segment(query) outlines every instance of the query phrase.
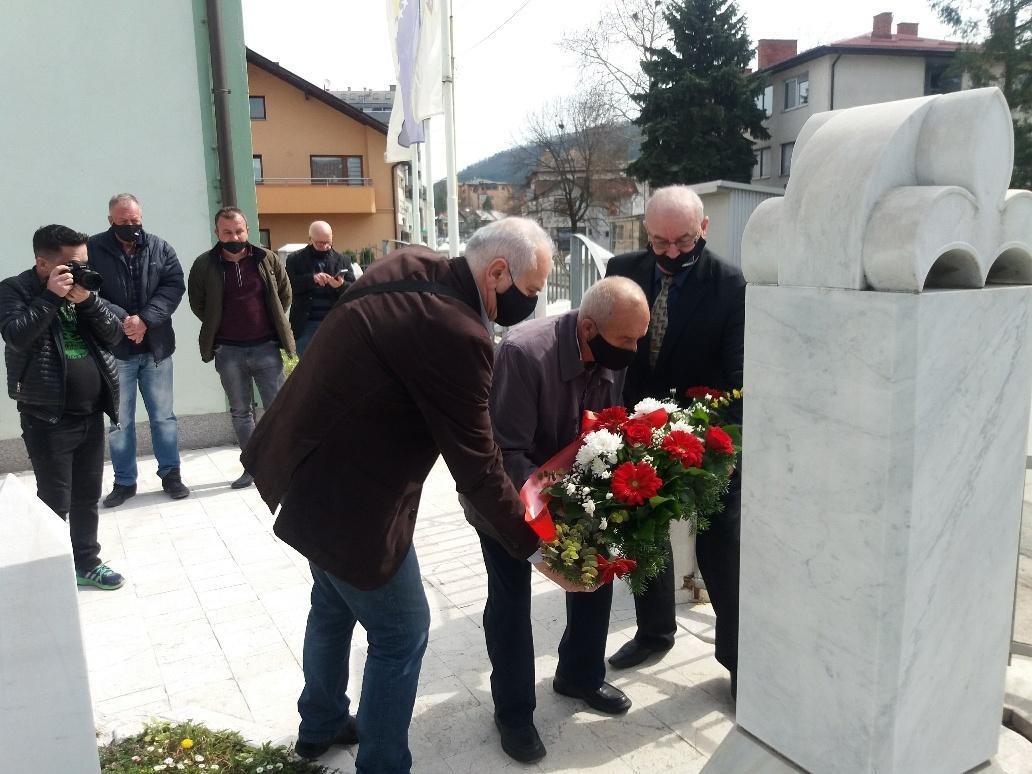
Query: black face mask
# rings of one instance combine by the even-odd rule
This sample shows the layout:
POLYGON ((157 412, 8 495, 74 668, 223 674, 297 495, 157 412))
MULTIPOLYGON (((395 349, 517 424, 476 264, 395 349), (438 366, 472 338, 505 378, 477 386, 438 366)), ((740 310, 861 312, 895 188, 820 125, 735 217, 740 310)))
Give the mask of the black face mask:
POLYGON ((142 225, 138 224, 116 224, 112 226, 115 236, 124 243, 136 243, 142 232, 142 225))
POLYGON ((629 367, 636 357, 636 351, 616 347, 605 339, 599 332, 595 337, 587 341, 595 361, 600 365, 611 370, 618 371, 629 367))
POLYGON ((663 271, 669 274, 675 274, 692 266, 697 262, 703 251, 706 244, 706 240, 700 236, 692 250, 686 253, 679 253, 676 258, 670 258, 669 255, 656 253, 650 244, 649 250, 656 256, 657 263, 663 271))
POLYGON ((248 242, 232 241, 228 242, 224 241, 220 241, 219 246, 225 251, 234 254, 241 252, 248 246, 248 242))
POLYGON ((528 318, 534 312, 538 301, 537 297, 524 295, 517 287, 513 277, 513 283, 507 291, 497 294, 497 315, 495 320, 500 326, 508 327, 516 324, 528 318))

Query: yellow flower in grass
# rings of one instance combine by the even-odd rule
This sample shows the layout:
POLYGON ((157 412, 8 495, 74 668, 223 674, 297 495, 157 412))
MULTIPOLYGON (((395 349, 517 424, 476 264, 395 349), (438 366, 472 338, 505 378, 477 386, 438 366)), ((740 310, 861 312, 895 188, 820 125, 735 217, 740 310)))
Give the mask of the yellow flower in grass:
POLYGON ((192 739, 188 738, 184 738, 179 745, 184 749, 189 749, 193 747, 194 743, 192 739))

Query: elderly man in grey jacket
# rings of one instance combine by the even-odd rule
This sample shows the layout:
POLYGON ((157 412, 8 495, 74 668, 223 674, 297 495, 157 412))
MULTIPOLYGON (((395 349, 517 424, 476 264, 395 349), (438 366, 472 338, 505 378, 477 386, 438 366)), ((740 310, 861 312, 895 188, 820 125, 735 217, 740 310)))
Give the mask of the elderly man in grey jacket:
MULTIPOLYGON (((516 488, 521 488, 539 466, 578 437, 582 412, 620 405, 625 369, 635 357, 638 342, 649 326, 649 309, 645 295, 635 282, 624 278, 608 278, 589 288, 579 309, 560 316, 534 320, 512 328, 501 342, 496 355, 490 409, 495 438, 502 450, 505 469, 516 488)), ((502 749, 516 761, 529 762, 542 758, 546 751, 532 720, 536 704, 533 641, 531 622, 531 563, 513 558, 493 536, 479 530, 488 577, 488 596, 484 616, 484 629, 492 667, 491 686, 502 749)), ((567 593, 567 626, 559 646, 559 662, 552 686, 557 693, 582 700, 597 711, 617 715, 627 711, 632 703, 621 690, 605 682, 605 650, 613 588, 607 583, 588 593, 567 593)), ((477 513, 464 501, 468 517, 477 525, 477 513)))

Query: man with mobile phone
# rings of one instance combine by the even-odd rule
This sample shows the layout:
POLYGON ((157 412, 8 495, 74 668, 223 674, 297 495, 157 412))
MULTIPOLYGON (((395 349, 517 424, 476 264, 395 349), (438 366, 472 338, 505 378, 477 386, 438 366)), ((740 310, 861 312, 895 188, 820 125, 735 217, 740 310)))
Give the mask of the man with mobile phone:
POLYGON ((309 245, 289 256, 286 262, 286 268, 293 295, 289 318, 296 342, 299 356, 303 354, 320 324, 339 297, 356 279, 349 259, 332 249, 332 228, 324 221, 314 221, 309 228, 309 245))

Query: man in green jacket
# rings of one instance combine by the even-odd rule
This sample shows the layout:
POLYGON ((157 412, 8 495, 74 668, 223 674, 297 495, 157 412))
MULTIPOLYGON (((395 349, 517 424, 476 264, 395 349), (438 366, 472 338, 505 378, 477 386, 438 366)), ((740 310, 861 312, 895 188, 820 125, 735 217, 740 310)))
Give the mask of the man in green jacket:
MULTIPOLYGON (((228 399, 234 429, 241 449, 245 447, 255 428, 253 384, 257 385, 263 407, 267 409, 285 380, 280 349, 295 356, 295 343, 286 312, 292 301, 291 288, 283 263, 274 252, 248 242, 248 226, 243 212, 236 207, 223 207, 215 215, 215 232, 218 240, 214 247, 196 258, 189 274, 188 293, 191 310, 202 322, 198 341, 203 362, 214 361, 228 399)), ((246 470, 231 486, 237 489, 250 486, 254 480, 246 470)))

